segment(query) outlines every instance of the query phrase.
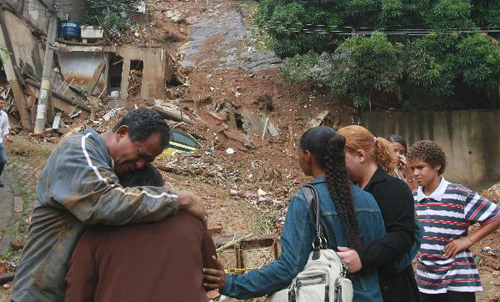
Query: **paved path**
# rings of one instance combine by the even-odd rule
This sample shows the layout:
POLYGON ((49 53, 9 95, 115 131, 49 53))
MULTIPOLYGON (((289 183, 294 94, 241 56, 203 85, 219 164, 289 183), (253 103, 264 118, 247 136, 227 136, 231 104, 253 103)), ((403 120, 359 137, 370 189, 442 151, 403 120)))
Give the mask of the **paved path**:
POLYGON ((11 173, 5 171, 0 178, 0 180, 6 185, 2 188, 0 188, 0 256, 8 252, 10 245, 10 239, 11 225, 13 221, 14 203, 14 197, 16 194, 15 180, 11 173))

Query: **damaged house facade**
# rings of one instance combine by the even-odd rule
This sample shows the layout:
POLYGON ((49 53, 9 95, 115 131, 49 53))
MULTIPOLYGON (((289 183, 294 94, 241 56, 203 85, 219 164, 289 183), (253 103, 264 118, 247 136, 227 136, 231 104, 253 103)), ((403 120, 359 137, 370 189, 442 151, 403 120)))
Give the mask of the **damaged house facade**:
MULTIPOLYGON (((114 101, 107 106, 133 109, 138 101, 150 101, 156 99, 165 99, 166 95, 165 85, 173 79, 174 70, 173 61, 165 45, 142 47, 127 45, 114 45, 104 39, 104 32, 102 28, 83 24, 85 20, 84 0, 60 0, 59 5, 58 16, 58 33, 55 44, 51 46, 54 50, 54 57, 50 81, 50 99, 47 112, 47 125, 53 125, 54 130, 59 128, 59 120, 78 119, 86 119, 92 116, 99 103, 99 97, 110 96, 114 101), (68 24, 77 28, 74 34, 65 37, 63 27, 68 24), (56 123, 52 123, 57 115, 56 123)), ((7 100, 7 108, 14 131, 28 130, 32 131, 35 123, 38 100, 40 93, 43 63, 46 47, 50 17, 47 13, 53 3, 46 0, 1 0, 0 23, 0 52, 4 70, 0 77, 2 89, 0 96, 7 100)))

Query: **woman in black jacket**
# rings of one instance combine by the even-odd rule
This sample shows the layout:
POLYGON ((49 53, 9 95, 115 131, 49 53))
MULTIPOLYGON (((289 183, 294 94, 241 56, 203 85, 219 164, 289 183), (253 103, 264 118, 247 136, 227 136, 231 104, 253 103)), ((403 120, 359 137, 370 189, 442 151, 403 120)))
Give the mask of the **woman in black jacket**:
POLYGON ((402 181, 387 174, 387 171, 394 171, 394 154, 390 144, 386 139, 374 137, 367 129, 360 126, 348 126, 337 131, 346 137, 346 165, 350 179, 360 187, 374 196, 382 213, 388 236, 373 242, 359 254, 351 249, 342 249, 339 254, 351 269, 365 271, 378 270, 380 287, 385 302, 398 302, 402 301, 409 302, 420 301, 420 295, 416 283, 413 268, 407 255, 415 242, 415 229, 413 195, 407 185, 402 181))

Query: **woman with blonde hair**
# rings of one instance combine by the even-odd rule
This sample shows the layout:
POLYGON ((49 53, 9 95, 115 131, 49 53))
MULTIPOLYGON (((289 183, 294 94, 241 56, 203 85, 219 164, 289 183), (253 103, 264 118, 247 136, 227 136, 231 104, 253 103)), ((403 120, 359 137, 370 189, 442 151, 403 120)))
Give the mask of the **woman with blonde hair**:
POLYGON ((415 229, 413 196, 406 183, 388 174, 394 170, 395 166, 393 149, 390 142, 383 138, 376 137, 364 127, 353 125, 342 128, 337 132, 346 138, 345 156, 346 160, 346 167, 351 181, 374 196, 382 213, 387 233, 385 237, 374 241, 366 247, 359 253, 352 249, 339 254, 349 267, 361 267, 362 272, 368 272, 378 270, 380 288, 385 302, 400 301, 410 302, 421 301, 411 263, 410 250, 414 249, 416 227, 415 229))

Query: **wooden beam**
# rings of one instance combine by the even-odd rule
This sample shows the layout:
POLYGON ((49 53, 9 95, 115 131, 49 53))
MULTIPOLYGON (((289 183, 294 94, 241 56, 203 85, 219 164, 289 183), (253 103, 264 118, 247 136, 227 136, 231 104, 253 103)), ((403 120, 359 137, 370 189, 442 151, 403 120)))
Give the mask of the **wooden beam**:
POLYGON ((87 95, 92 95, 92 93, 94 90, 101 76, 101 75, 105 69, 106 65, 106 61, 104 59, 98 66, 94 72, 93 76, 88 85, 86 89, 87 95))

